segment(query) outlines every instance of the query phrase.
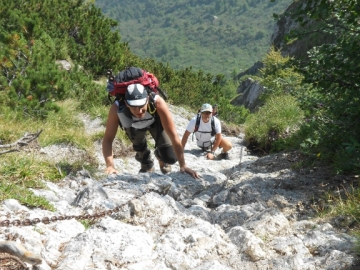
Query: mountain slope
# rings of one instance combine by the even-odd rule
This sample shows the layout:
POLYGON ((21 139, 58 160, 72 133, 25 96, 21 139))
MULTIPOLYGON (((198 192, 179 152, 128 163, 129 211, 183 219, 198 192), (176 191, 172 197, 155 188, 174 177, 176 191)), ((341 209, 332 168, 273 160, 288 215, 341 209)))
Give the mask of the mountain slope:
MULTIPOLYGON (((324 203, 320 195, 339 186, 339 178, 324 183, 325 174, 321 168, 297 171, 291 168, 302 158, 296 153, 281 153, 260 158, 249 154, 243 146, 242 134, 236 137, 228 137, 235 147, 230 151, 232 160, 206 160, 194 141, 189 140, 185 149, 186 162, 201 175, 201 179, 194 179, 179 171, 178 163, 174 165, 171 174, 162 175, 157 164, 155 173, 138 174, 139 164, 132 153, 114 159, 120 174, 106 176, 102 174, 105 164, 101 152, 101 140, 95 141, 96 156, 101 164, 95 180, 88 171, 82 169, 56 183, 43 180, 47 187, 32 189, 36 195, 44 197, 57 209, 53 212, 39 208, 30 208, 13 199, 0 202, 0 214, 3 218, 2 222, 8 221, 12 225, 0 227, 0 247, 21 244, 31 252, 25 253, 18 249, 22 259, 36 258, 41 264, 30 269, 79 270, 112 269, 195 269, 199 270, 218 269, 230 270, 267 269, 270 264, 274 270, 291 269, 359 269, 352 249, 355 245, 355 239, 347 227, 335 228, 324 219, 314 218, 316 206, 324 203)), ((83 159, 83 154, 74 147, 69 148, 64 145, 53 145, 36 150, 41 157, 53 160, 63 156, 69 159, 83 159)), ((188 111, 180 107, 170 106, 179 134, 183 134, 188 122, 188 111)), ((102 121, 79 117, 88 124, 83 127, 89 135, 97 133, 102 121)), ((349 181, 341 181, 342 185, 350 185, 349 181)), ((4 265, 0 262, 0 269, 6 269, 4 265)))
POLYGON ((278 0, 274 2, 267 0, 235 0, 227 1, 219 0, 213 1, 207 0, 203 1, 185 0, 174 1, 162 0, 144 0, 140 1, 118 0, 99 0, 95 3, 106 15, 118 21, 120 33, 122 40, 128 42, 132 51, 141 57, 150 57, 162 62, 168 62, 172 68, 178 69, 191 66, 196 69, 201 69, 216 74, 220 73, 230 75, 234 70, 237 74, 262 58, 270 46, 270 38, 275 23, 272 17, 272 13, 280 13, 293 1, 289 0, 278 0))

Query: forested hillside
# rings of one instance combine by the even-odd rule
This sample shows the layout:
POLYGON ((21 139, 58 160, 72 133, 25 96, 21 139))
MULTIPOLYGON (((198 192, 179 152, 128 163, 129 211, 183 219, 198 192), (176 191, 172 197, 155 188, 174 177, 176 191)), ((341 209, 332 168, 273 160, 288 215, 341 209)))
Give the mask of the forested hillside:
POLYGON ((107 93, 105 85, 105 73, 107 69, 113 69, 115 73, 128 66, 139 66, 155 74, 160 81, 163 89, 167 92, 170 102, 196 108, 206 101, 218 104, 228 111, 229 120, 243 122, 244 114, 241 108, 230 105, 229 101, 236 93, 236 86, 226 81, 223 76, 217 76, 192 69, 174 70, 165 63, 157 62, 150 58, 143 59, 133 54, 129 49, 128 45, 121 41, 120 34, 116 29, 117 22, 112 19, 105 17, 101 10, 88 1, 64 1, 56 0, 40 2, 36 0, 23 0, 8 1, 0 0, 0 107, 16 110, 28 116, 47 118, 49 111, 58 110, 56 102, 69 98, 74 98, 81 102, 83 109, 103 104, 108 104, 107 93), (59 68, 59 61, 67 60, 71 65, 71 72, 59 68))
POLYGON ((96 0, 96 5, 101 8, 104 14, 118 21, 122 40, 129 43, 131 51, 141 57, 149 57, 164 63, 168 62, 172 68, 179 69, 191 66, 196 69, 200 69, 213 74, 222 74, 229 75, 238 73, 248 68, 263 57, 270 47, 270 37, 273 31, 274 24, 273 13, 280 13, 293 1, 289 0, 279 0, 272 2, 268 0, 232 0, 228 1, 220 0, 211 1, 207 0, 142 0, 138 1, 124 0, 96 0))

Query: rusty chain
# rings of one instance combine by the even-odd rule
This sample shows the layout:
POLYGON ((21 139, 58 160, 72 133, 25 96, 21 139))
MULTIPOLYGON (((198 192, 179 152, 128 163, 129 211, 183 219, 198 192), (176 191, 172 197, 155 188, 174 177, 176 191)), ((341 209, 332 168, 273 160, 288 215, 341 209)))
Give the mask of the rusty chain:
POLYGON ((4 227, 15 226, 19 227, 24 226, 29 226, 41 223, 47 224, 58 221, 74 219, 79 220, 97 219, 100 218, 107 216, 119 211, 122 207, 130 202, 130 201, 134 199, 137 199, 141 196, 135 196, 135 197, 125 203, 122 204, 110 210, 108 210, 96 213, 91 215, 89 214, 81 215, 77 216, 73 215, 64 215, 48 217, 43 217, 41 220, 40 218, 28 219, 21 220, 17 219, 12 221, 8 220, 6 220, 0 221, 0 227, 4 227))
POLYGON ((8 253, 0 253, 0 270, 2 269, 6 269, 11 270, 9 269, 20 270, 26 270, 30 269, 26 266, 26 264, 22 262, 19 258, 8 253))

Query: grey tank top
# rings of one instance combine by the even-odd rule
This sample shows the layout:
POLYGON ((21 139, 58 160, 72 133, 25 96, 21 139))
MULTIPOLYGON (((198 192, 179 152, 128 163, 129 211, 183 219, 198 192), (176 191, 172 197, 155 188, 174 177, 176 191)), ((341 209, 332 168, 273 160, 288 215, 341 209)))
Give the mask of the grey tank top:
POLYGON ((118 101, 115 101, 118 107, 118 109, 117 113, 120 121, 123 128, 127 128, 132 127, 136 129, 143 129, 148 127, 154 123, 155 119, 153 115, 152 115, 147 111, 144 118, 141 119, 137 118, 131 114, 130 110, 128 109, 126 105, 120 106, 119 105, 118 101))

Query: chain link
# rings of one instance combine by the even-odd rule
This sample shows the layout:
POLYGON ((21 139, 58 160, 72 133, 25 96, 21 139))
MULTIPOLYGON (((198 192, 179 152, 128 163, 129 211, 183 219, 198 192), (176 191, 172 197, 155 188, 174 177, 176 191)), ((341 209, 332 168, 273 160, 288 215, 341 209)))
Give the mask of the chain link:
POLYGON ((11 255, 8 253, 0 253, 0 269, 10 269, 27 270, 31 268, 27 267, 25 263, 21 261, 21 259, 13 255, 11 255))
POLYGON ((124 205, 128 204, 131 200, 136 199, 137 199, 141 196, 135 196, 135 197, 125 203, 122 204, 110 210, 107 210, 90 215, 90 214, 81 215, 77 216, 71 215, 64 215, 48 217, 44 217, 41 219, 37 218, 20 220, 18 219, 11 221, 7 219, 7 220, 0 221, 0 227, 4 227, 15 226, 19 227, 24 226, 29 226, 34 225, 38 223, 42 223, 47 224, 52 223, 58 221, 74 219, 76 220, 97 219, 107 216, 119 211, 124 205))

